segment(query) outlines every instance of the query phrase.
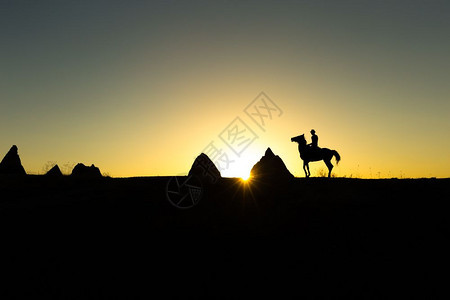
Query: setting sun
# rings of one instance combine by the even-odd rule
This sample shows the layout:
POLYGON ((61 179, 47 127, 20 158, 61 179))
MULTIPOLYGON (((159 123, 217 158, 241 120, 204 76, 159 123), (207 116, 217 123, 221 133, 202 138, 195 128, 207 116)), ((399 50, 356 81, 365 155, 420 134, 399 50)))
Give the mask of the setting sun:
POLYGON ((251 177, 249 173, 248 176, 244 176, 246 175, 239 177, 244 181, 248 181, 250 178, 251 177))

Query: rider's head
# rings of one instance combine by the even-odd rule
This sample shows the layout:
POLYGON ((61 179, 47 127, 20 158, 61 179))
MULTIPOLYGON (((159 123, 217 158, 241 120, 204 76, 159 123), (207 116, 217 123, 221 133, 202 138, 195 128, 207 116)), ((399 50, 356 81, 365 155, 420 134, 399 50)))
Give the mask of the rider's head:
POLYGON ((315 134, 315 130, 313 129, 309 132, 313 135, 315 134))

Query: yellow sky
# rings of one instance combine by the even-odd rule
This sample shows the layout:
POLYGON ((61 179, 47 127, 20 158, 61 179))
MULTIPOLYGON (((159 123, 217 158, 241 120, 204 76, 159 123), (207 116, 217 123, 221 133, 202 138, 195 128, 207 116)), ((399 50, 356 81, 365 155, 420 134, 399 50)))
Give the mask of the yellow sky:
MULTIPOLYGON (((279 97, 266 93, 282 112, 275 112, 270 120, 267 116, 264 131, 243 111, 260 92, 236 91, 232 94, 226 93, 211 96, 211 101, 205 93, 194 91, 190 94, 181 89, 181 95, 168 95, 187 99, 182 106, 168 104, 165 113, 159 117, 151 113, 151 105, 145 105, 134 115, 121 121, 119 116, 109 116, 111 123, 93 123, 73 129, 65 135, 57 135, 59 128, 53 128, 53 134, 42 140, 29 136, 28 143, 18 145, 23 164, 29 173, 41 173, 47 160, 57 162, 60 166, 82 162, 86 164, 94 163, 111 176, 117 177, 170 175, 187 174, 196 156, 202 151, 211 151, 211 142, 232 161, 227 169, 226 161, 218 164, 223 169, 221 175, 231 177, 244 177, 269 147, 282 158, 290 171, 296 176, 303 177, 302 162, 299 157, 296 144, 290 141, 291 137, 304 133, 309 142, 310 138, 309 130, 313 128, 317 131, 320 146, 336 150, 342 155, 342 161, 332 172, 337 176, 365 178, 448 177, 449 156, 445 150, 450 148, 449 142, 435 131, 428 135, 425 129, 406 116, 399 116, 399 120, 392 120, 387 112, 385 119, 345 107, 345 103, 327 106, 308 94, 290 95, 281 92, 279 97), (254 134, 255 140, 238 156, 221 138, 225 138, 230 124, 237 116, 254 134), (70 137, 78 132, 82 133, 82 138, 74 139, 70 137), (38 152, 35 144, 43 145, 38 152)), ((327 169, 323 162, 314 162, 310 164, 313 176, 318 176, 327 169)), ((100 119, 105 112, 100 111, 92 117, 100 119)), ((445 126, 445 122, 434 126, 445 126)), ((8 147, 3 147, 6 153, 8 147)))

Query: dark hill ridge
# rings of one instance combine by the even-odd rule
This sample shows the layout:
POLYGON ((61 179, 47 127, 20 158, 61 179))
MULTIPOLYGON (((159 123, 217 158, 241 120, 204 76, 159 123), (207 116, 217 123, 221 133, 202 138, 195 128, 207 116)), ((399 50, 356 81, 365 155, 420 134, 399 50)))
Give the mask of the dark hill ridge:
POLYGON ((449 220, 450 179, 394 180, 366 180, 335 178, 294 178, 284 193, 270 195, 258 192, 258 186, 245 183, 238 179, 223 178, 209 188, 206 198, 192 209, 180 211, 168 203, 166 189, 170 177, 80 179, 67 176, 58 180, 45 176, 30 175, 17 177, 0 176, 0 222, 4 260, 0 271, 3 276, 2 298, 38 298, 32 296, 79 295, 83 299, 87 295, 127 298, 151 298, 161 294, 168 298, 234 298, 238 295, 249 299, 268 295, 272 298, 381 298, 387 294, 411 298, 426 298, 430 295, 439 295, 436 288, 441 285, 446 289, 447 279, 440 275, 447 271, 449 220))
POLYGON ((13 145, 9 151, 5 156, 3 159, 0 164, 0 174, 13 175, 26 175, 25 169, 22 166, 20 158, 18 154, 18 149, 16 145, 13 145))

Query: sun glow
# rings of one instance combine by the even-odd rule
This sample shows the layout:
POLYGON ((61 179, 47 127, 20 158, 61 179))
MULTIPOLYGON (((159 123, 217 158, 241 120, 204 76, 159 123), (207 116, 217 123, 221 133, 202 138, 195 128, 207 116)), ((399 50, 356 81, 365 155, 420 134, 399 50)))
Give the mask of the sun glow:
POLYGON ((248 180, 250 177, 250 173, 253 166, 255 162, 252 160, 239 159, 241 160, 235 162, 235 163, 230 164, 229 168, 221 171, 221 175, 224 177, 234 177, 241 178, 244 180, 248 180))
POLYGON ((228 168, 220 170, 223 177, 241 178, 246 182, 251 176, 251 170, 253 167, 259 160, 264 153, 265 150, 261 150, 265 147, 258 147, 255 142, 253 149, 248 149, 239 157, 233 157, 232 161, 228 166, 228 168))
POLYGON ((243 181, 247 181, 251 178, 250 174, 246 175, 240 177, 243 181))
POLYGON ((245 181, 247 181, 250 177, 250 173, 251 167, 248 167, 244 165, 238 165, 240 166, 236 166, 228 172, 223 172, 225 173, 224 176, 229 177, 236 177, 240 178, 245 181))

